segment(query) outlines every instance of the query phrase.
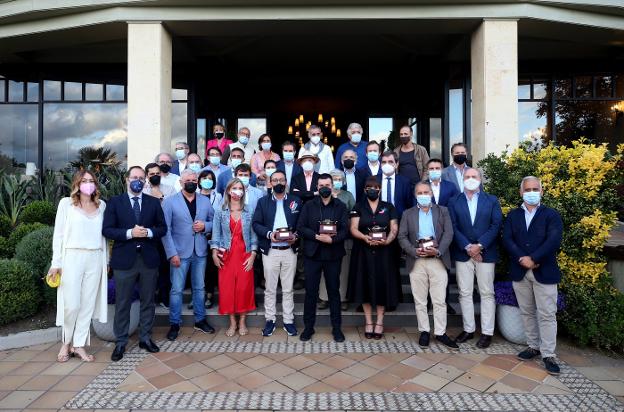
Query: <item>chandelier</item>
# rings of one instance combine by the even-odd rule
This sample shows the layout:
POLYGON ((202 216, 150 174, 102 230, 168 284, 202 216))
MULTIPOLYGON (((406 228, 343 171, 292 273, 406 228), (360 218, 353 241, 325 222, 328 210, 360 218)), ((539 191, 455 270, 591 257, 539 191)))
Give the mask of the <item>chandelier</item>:
MULTIPOLYGON (((336 127, 336 121, 334 116, 330 116, 330 120, 324 120, 323 114, 319 113, 317 117, 317 121, 316 125, 320 127, 323 134, 323 142, 328 145, 328 137, 334 137, 338 140, 342 135, 341 130, 336 127)), ((304 132, 306 133, 312 125, 312 120, 307 121, 303 114, 301 114, 294 119, 293 125, 289 125, 287 131, 288 135, 293 135, 298 141, 300 146, 303 146, 303 138, 304 132)), ((332 144, 331 148, 334 152, 334 147, 332 144)))

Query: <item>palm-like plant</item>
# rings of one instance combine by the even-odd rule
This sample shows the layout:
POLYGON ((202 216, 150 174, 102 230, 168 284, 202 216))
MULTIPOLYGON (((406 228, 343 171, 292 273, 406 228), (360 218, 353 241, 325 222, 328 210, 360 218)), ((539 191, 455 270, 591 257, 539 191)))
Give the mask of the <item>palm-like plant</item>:
POLYGON ((79 150, 77 160, 70 162, 70 165, 74 168, 91 170, 98 173, 104 169, 111 167, 116 168, 122 163, 117 160, 117 154, 108 148, 102 147, 84 147, 79 150))
POLYGON ((6 174, 2 171, 0 171, 0 213, 7 216, 10 220, 12 225, 14 226, 18 223, 19 216, 29 199, 29 190, 31 183, 30 179, 22 179, 22 175, 6 174))
POLYGON ((34 199, 39 200, 48 201, 56 206, 64 194, 64 183, 63 175, 56 172, 54 170, 46 169, 45 171, 41 172, 33 182, 32 185, 32 192, 34 199))

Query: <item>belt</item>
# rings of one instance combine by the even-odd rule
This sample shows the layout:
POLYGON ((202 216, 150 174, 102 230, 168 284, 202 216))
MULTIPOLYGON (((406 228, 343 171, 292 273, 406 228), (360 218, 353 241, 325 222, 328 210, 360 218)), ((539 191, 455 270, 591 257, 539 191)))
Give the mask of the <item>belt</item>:
POLYGON ((281 250, 285 250, 290 249, 291 246, 271 246, 271 249, 281 250))

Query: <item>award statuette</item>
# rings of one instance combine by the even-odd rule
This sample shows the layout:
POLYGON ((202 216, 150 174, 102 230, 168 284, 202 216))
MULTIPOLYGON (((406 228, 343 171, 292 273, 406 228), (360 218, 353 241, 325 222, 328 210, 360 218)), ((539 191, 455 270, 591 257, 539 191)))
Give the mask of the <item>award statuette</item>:
POLYGON ((329 219, 326 219, 319 222, 319 234, 336 234, 337 232, 337 222, 329 219))
POLYGON ((438 245, 435 239, 430 237, 431 238, 420 239, 418 240, 419 248, 420 249, 424 250, 432 248, 436 248, 439 246, 438 245))
POLYGON ((287 227, 283 228, 277 228, 275 231, 275 238, 279 241, 286 241, 286 242, 295 240, 295 235, 291 229, 287 227))
POLYGON ((387 237, 386 231, 386 227, 383 227, 376 225, 370 228, 369 229, 369 236, 370 236, 372 240, 379 241, 385 241, 387 237))

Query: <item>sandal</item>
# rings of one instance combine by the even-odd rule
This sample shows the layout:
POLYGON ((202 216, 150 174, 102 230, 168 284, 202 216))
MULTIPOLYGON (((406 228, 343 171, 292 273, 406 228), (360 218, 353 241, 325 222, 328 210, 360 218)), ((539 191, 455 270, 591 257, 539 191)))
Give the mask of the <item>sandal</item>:
POLYGON ((383 330, 384 332, 384 326, 379 324, 375 324, 374 333, 374 338, 375 340, 379 340, 383 338, 384 335, 383 330), (378 327, 381 328, 381 332, 376 332, 376 331, 378 327))
POLYGON ((89 354, 88 355, 84 349, 85 348, 77 348, 82 350, 81 352, 77 352, 75 347, 73 351, 71 351, 71 357, 76 356, 80 357, 82 361, 87 362, 92 362, 96 359, 93 355, 89 354))
POLYGON ((371 339, 373 338, 375 334, 374 333, 374 329, 369 332, 367 329, 370 326, 374 326, 374 324, 366 324, 365 327, 365 331, 364 335, 366 339, 371 339))
POLYGON ((225 335, 228 337, 232 337, 235 335, 237 328, 237 326, 236 325, 232 325, 226 330, 225 335))
POLYGON ((245 326, 241 327, 239 327, 239 334, 240 336, 244 336, 248 334, 249 332, 248 328, 245 326))
POLYGON ((57 356, 57 361, 60 363, 64 363, 68 361, 73 355, 73 353, 70 349, 69 344, 67 350, 69 351, 65 354, 61 354, 59 351, 59 354, 57 356))

